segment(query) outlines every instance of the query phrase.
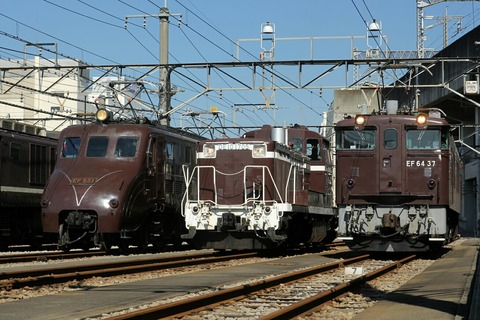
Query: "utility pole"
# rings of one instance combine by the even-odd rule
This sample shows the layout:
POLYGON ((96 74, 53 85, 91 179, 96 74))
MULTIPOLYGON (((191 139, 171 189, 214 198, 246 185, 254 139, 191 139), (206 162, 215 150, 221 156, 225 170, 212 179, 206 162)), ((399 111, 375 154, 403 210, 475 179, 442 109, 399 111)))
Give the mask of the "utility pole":
POLYGON ((449 18, 445 15, 444 17, 429 17, 424 16, 424 8, 443 2, 451 2, 480 1, 480 0, 416 0, 417 4, 416 8, 417 14, 417 27, 416 25, 417 33, 417 52, 418 58, 425 58, 425 54, 426 54, 424 45, 426 40, 425 30, 430 28, 434 26, 424 27, 424 20, 442 19, 444 26, 444 48, 447 44, 445 39, 446 35, 446 26, 449 20, 454 19, 460 21, 462 17, 455 17, 453 16, 449 18))
MULTIPOLYGON (((159 18, 160 24, 160 29, 159 40, 160 44, 159 49, 159 93, 159 105, 158 107, 161 114, 166 114, 171 108, 171 98, 172 94, 171 89, 170 76, 168 68, 168 54, 169 50, 168 46, 169 42, 169 16, 182 16, 179 14, 170 14, 170 13, 167 7, 167 1, 165 0, 165 5, 160 10, 159 14, 135 15, 126 16, 125 21, 125 28, 127 27, 128 19, 131 18, 143 18, 145 27, 147 17, 148 18, 159 18)), ((170 116, 161 117, 161 124, 166 125, 170 125, 170 116)))

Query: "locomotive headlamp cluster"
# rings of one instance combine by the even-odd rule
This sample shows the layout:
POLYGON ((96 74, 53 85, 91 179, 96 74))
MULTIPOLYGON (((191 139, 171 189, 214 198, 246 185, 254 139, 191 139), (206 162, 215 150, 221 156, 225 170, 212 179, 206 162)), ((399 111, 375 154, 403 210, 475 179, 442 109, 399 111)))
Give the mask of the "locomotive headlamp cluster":
POLYGON ((427 121, 427 115, 423 114, 418 114, 420 115, 417 115, 416 119, 416 123, 419 125, 425 125, 427 121))
POLYGON ((214 158, 216 156, 215 147, 214 145, 204 145, 203 148, 203 153, 204 157, 209 158, 214 158))
POLYGON ((104 109, 98 109, 96 113, 96 119, 100 122, 104 123, 108 122, 113 119, 113 114, 111 111, 104 109))
POLYGON ((255 145, 253 146, 252 155, 254 158, 259 157, 265 157, 266 153, 266 149, 265 145, 255 145))
POLYGON ((357 115, 355 118, 355 124, 359 126, 363 126, 365 124, 366 120, 365 116, 363 115, 357 115))
POLYGON ((427 183, 428 187, 431 189, 435 188, 435 187, 437 184, 435 180, 433 179, 429 179, 427 183))

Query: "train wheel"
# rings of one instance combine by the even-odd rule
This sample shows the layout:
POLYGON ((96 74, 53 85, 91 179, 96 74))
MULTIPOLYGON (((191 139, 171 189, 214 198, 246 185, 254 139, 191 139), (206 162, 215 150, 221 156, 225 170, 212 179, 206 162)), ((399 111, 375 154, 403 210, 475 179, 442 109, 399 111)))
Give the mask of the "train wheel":
POLYGON ((458 224, 448 229, 448 243, 455 241, 458 235, 458 224))
POLYGON ((120 250, 121 253, 125 255, 128 255, 130 252, 129 245, 130 247, 130 241, 127 239, 120 239, 118 246, 120 250))
POLYGON ((148 229, 143 226, 141 227, 140 227, 136 234, 136 241, 137 247, 139 252, 146 252, 148 248, 149 242, 149 235, 147 230, 148 229))
POLYGON ((451 242, 455 241, 458 235, 458 215, 450 209, 447 215, 447 228, 448 226, 447 233, 448 231, 447 238, 447 243, 451 243, 451 242))
POLYGON ((110 252, 111 248, 111 245, 107 243, 104 241, 102 241, 100 246, 100 250, 107 251, 105 252, 110 252))
POLYGON ((82 242, 82 250, 87 251, 89 251, 92 246, 91 242, 86 240, 82 242))
POLYGON ((152 242, 153 248, 155 252, 160 252, 165 250, 166 245, 165 241, 163 241, 160 239, 153 239, 152 242))
POLYGON ((69 237, 68 228, 65 224, 61 223, 59 227, 59 235, 58 248, 63 251, 66 252, 70 251, 70 249, 68 246, 69 237))
POLYGON ((101 234, 100 237, 100 249, 105 251, 108 253, 110 253, 112 249, 112 245, 113 241, 111 236, 103 234, 101 234))
POLYGON ((9 246, 9 244, 5 242, 1 241, 3 242, 0 242, 0 251, 7 251, 9 246))

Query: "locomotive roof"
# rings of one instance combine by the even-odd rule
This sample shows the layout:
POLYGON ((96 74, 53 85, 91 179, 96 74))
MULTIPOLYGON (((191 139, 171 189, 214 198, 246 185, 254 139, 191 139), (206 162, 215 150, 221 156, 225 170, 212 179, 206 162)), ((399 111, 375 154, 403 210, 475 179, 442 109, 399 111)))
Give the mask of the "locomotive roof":
POLYGON ((163 134, 175 136, 175 135, 196 140, 205 140, 206 138, 202 136, 198 135, 176 128, 168 126, 156 124, 149 124, 127 123, 110 123, 106 124, 94 123, 87 124, 79 124, 70 126, 62 130, 62 135, 66 132, 73 131, 82 131, 89 127, 101 127, 105 129, 112 128, 116 128, 116 132, 118 133, 122 131, 131 131, 135 130, 140 131, 150 131, 154 130, 163 132, 163 134))
POLYGON ((317 138, 324 141, 325 144, 330 142, 318 132, 310 130, 306 126, 300 125, 295 125, 287 127, 273 127, 270 125, 264 125, 259 129, 249 131, 238 137, 226 137, 211 139, 207 139, 201 142, 204 143, 213 143, 236 142, 245 142, 249 141, 254 142, 261 142, 272 141, 280 142, 285 144, 288 143, 281 139, 277 140, 278 136, 274 137, 273 131, 276 129, 281 129, 288 132, 288 136, 294 138, 298 138, 298 137, 306 139, 317 138))
POLYGON ((57 141, 57 137, 52 133, 47 132, 47 134, 46 135, 38 134, 10 129, 4 128, 0 128, 0 135, 2 136, 6 135, 11 136, 18 136, 27 137, 35 140, 42 140, 44 141, 49 140, 53 142, 57 141))

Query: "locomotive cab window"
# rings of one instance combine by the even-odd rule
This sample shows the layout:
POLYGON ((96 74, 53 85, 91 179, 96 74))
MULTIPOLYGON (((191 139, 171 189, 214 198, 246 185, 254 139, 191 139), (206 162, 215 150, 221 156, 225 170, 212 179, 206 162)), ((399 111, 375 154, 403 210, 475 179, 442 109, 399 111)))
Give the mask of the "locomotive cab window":
POLYGON ((384 148, 387 149, 395 149, 397 146, 398 142, 398 134, 396 129, 386 129, 384 132, 384 148))
POLYGON ((301 152, 303 148, 302 147, 303 143, 302 139, 298 138, 293 138, 289 139, 289 147, 290 145, 292 149, 296 151, 301 152))
POLYGON ((81 140, 80 137, 66 137, 63 143, 61 155, 62 158, 76 158, 78 155, 81 140))
POLYGON ((319 140, 317 139, 307 139, 307 154, 311 159, 312 160, 321 160, 321 154, 319 148, 320 147, 319 140))
POLYGON ((374 129, 365 128, 364 130, 358 130, 354 129, 350 130, 343 130, 337 131, 336 136, 336 148, 339 150, 349 150, 353 149, 358 150, 371 150, 375 149, 376 142, 376 130, 374 129))
POLYGON ((407 130, 406 133, 407 149, 411 150, 424 149, 430 150, 443 149, 448 148, 448 143, 447 134, 442 134, 441 130, 435 129, 436 130, 425 129, 422 130, 414 129, 407 130))
POLYGON ((136 154, 138 141, 138 137, 135 137, 130 136, 126 137, 118 137, 117 142, 115 150, 115 157, 134 157, 136 154))
POLYGON ((105 157, 106 155, 107 148, 108 144, 108 137, 102 136, 94 136, 89 139, 88 143, 86 156, 89 157, 105 157))

